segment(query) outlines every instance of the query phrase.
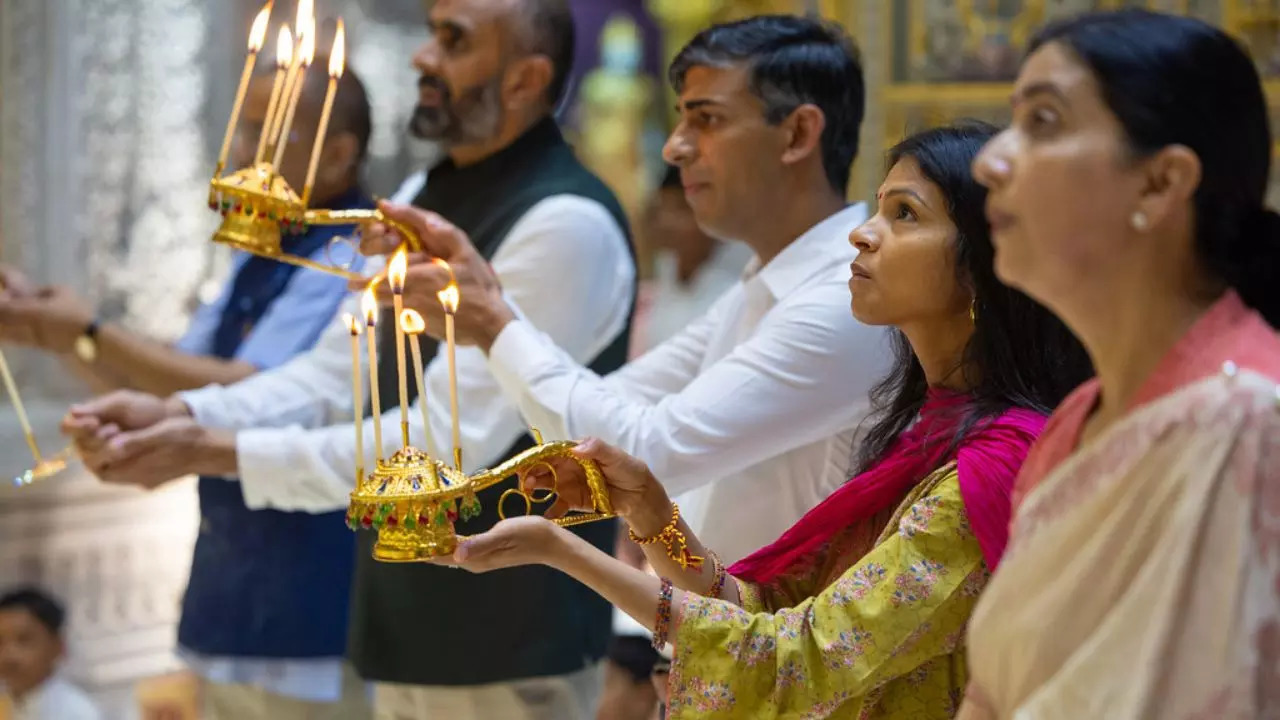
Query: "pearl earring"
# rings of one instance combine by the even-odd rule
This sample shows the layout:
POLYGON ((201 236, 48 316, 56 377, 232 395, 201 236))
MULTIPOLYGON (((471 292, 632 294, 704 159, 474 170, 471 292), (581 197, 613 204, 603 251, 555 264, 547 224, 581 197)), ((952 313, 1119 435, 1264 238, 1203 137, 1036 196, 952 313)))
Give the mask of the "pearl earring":
POLYGON ((1133 229, 1139 232, 1143 232, 1147 230, 1148 226, 1148 217, 1141 211, 1135 211, 1130 218, 1130 223, 1133 229))

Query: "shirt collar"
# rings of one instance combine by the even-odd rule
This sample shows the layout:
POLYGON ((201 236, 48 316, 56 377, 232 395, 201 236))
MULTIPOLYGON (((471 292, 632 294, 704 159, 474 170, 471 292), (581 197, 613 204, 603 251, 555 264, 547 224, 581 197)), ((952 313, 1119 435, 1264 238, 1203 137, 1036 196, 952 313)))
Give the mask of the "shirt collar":
POLYGON ((835 265, 851 262, 856 253, 848 241, 848 234, 866 219, 866 207, 863 202, 848 206, 819 222, 793 241, 767 264, 761 267, 758 258, 753 258, 744 272, 744 281, 757 277, 777 300, 797 289, 815 275, 835 265))

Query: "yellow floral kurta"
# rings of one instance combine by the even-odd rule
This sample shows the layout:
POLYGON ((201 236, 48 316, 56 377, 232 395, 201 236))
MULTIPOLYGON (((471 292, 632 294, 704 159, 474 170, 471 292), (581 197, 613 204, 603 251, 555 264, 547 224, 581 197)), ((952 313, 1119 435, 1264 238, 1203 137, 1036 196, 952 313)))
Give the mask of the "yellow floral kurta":
POLYGON ((672 620, 676 653, 670 677, 668 718, 675 720, 758 718, 816 719, 823 718, 931 720, 954 717, 967 679, 963 641, 964 629, 988 575, 977 540, 968 526, 954 465, 937 470, 915 488, 889 517, 878 518, 879 537, 867 534, 866 528, 850 527, 819 552, 811 565, 768 587, 739 582, 744 607, 688 593, 672 620))

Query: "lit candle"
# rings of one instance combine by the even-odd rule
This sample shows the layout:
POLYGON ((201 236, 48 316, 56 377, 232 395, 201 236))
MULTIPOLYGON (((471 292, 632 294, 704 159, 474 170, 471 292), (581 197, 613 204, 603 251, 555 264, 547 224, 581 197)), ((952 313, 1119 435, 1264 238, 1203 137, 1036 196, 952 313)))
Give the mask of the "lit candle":
POLYGON ((302 203, 304 207, 308 206, 323 146, 326 136, 331 112, 339 81, 344 71, 345 51, 345 34, 343 21, 339 18, 332 51, 329 62, 329 81, 322 111, 314 143, 302 196, 302 203))
POLYGON ((236 94, 230 119, 224 135, 224 139, 219 155, 216 174, 220 176, 225 166, 232 140, 258 54, 264 45, 272 2, 269 0, 256 17, 251 29, 248 44, 248 51, 239 86, 236 94))
POLYGON ((292 94, 285 110, 279 133, 276 139, 276 146, 273 164, 277 171, 281 166, 284 152, 288 144, 288 139, 295 113, 305 82, 305 75, 314 59, 315 49, 314 19, 311 26, 302 36, 300 53, 301 61, 293 85, 292 94))
MULTIPOLYGON (((407 447, 409 443, 408 428, 408 409, 407 380, 405 364, 405 337, 401 324, 397 321, 395 330, 401 423, 403 445, 407 447)), ((394 317, 399 318, 403 310, 403 294, 407 269, 407 254, 404 245, 394 255, 388 266, 388 282, 393 295, 394 317)))
POLYGON ((349 313, 344 313, 343 319, 350 333, 351 341, 353 398, 355 438, 356 474, 356 487, 363 481, 364 473, 363 428, 363 398, 362 383, 360 377, 360 345, 359 340, 362 330, 360 322, 355 316, 349 313))
POLYGON ((277 44, 277 68, 273 82, 272 91, 254 159, 255 164, 265 160, 268 138, 273 136, 272 129, 276 124, 276 117, 282 94, 286 88, 286 78, 290 72, 293 61, 293 41, 291 33, 287 24, 281 27, 277 44))
POLYGON ((376 330, 378 307, 372 288, 368 288, 362 299, 362 309, 365 316, 365 323, 368 330, 366 337, 369 360, 370 390, 374 428, 375 455, 379 464, 383 459, 383 451, 381 413, 381 409, 378 382, 378 366, 376 342, 376 330))
POLYGON ((409 337, 418 394, 418 400, 424 432, 424 452, 430 453, 434 444, 431 431, 423 364, 420 346, 420 335, 426 331, 425 321, 419 313, 412 309, 404 309, 400 315, 400 324, 404 331, 409 337))
MULTIPOLYGON (((460 425, 456 370, 456 348, 454 318, 460 299, 459 288, 452 280, 449 285, 437 294, 445 313, 446 333, 446 343, 448 366, 453 450, 456 470, 462 472, 460 425)), ((448 268, 447 262, 436 258, 436 263, 448 268)))
POLYGON ((0 351, 0 373, 14 407, 30 450, 37 465, 43 462, 29 419, 4 354, 0 351))

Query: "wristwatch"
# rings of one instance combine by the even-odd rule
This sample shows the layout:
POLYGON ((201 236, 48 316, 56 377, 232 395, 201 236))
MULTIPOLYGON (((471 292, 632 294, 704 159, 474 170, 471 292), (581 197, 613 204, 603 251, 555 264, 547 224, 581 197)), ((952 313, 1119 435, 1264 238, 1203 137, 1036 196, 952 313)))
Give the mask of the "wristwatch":
POLYGON ((97 356, 98 348, 97 338, 99 329, 99 322, 94 319, 75 340, 73 348, 75 355, 82 361, 86 363, 91 363, 95 361, 97 356))

